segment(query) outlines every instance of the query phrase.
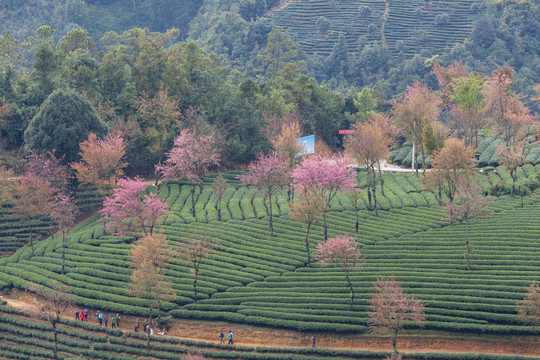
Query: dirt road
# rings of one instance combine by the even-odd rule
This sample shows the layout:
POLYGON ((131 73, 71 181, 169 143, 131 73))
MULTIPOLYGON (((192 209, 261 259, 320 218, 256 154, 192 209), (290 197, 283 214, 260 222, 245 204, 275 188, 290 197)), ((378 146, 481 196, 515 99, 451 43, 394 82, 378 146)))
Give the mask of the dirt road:
MULTIPOLYGON (((220 330, 226 333, 230 330, 234 333, 237 345, 285 347, 310 347, 315 334, 318 348, 326 348, 356 350, 387 351, 391 350, 391 341, 389 337, 378 337, 367 335, 344 335, 340 334, 303 332, 221 322, 174 319, 171 330, 165 335, 201 341, 218 342, 220 330)), ((540 356, 540 342, 537 336, 484 336, 466 334, 462 335, 450 333, 424 331, 420 332, 403 331, 398 338, 397 347, 401 352, 429 352, 484 353, 508 355, 540 356)), ((9 296, 1 296, 0 299, 6 300, 9 305, 30 313, 38 313, 41 308, 33 293, 18 290, 14 290, 9 296)), ((135 317, 121 315, 120 328, 126 331, 133 331, 132 326, 135 322, 135 317)), ((98 323, 95 314, 97 309, 89 309, 89 322, 98 323)), ((75 307, 68 309, 66 317, 73 318, 75 307)))

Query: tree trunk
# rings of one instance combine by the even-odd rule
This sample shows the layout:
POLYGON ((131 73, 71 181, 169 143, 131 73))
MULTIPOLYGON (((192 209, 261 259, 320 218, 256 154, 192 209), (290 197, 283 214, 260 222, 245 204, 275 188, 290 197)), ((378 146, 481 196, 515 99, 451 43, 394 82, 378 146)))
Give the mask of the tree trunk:
POLYGON ((357 206, 355 210, 356 214, 356 217, 355 228, 357 234, 359 231, 359 211, 357 206))
POLYGON ((195 219, 195 201, 194 197, 195 191, 195 184, 193 184, 191 188, 191 192, 192 208, 192 214, 195 219))
POLYGON ((439 204, 441 207, 443 203, 442 200, 442 196, 441 185, 438 185, 438 192, 439 200, 439 204))
POLYGON ((194 300, 196 303, 197 299, 197 285, 198 271, 198 267, 195 267, 194 282, 193 281, 194 296, 194 300))
POLYGON ((326 212, 327 211, 323 212, 323 216, 324 232, 324 239, 326 240, 328 239, 327 226, 326 216, 326 212))
POLYGON ((268 196, 269 202, 269 216, 270 234, 272 238, 274 236, 273 231, 273 220, 272 203, 272 197, 270 192, 268 196))
POLYGON ((376 174, 373 170, 373 185, 372 183, 373 189, 373 194, 374 206, 375 216, 379 217, 378 216, 377 198, 376 195, 376 174))
POLYGON ((511 172, 511 176, 513 181, 512 188, 512 197, 514 197, 515 196, 516 188, 517 174, 517 169, 511 172))
POLYGON ((161 302, 158 298, 157 302, 158 318, 158 322, 161 322, 161 312, 160 314, 161 308, 161 302))
POLYGON ((52 323, 54 335, 54 347, 53 351, 54 355, 54 359, 58 359, 58 347, 57 332, 56 323, 54 322, 52 323))
POLYGON ((217 209, 218 221, 221 221, 221 200, 220 198, 218 202, 217 209))
POLYGON ((398 329, 395 329, 392 335, 392 343, 394 354, 396 354, 397 356, 398 353, 396 345, 398 332, 398 329))
POLYGON ((309 240, 309 236, 310 232, 311 222, 308 222, 308 225, 305 240, 306 249, 307 259, 307 267, 310 267, 310 257, 309 240))
POLYGON ((34 255, 33 240, 33 235, 32 226, 29 219, 28 223, 30 232, 30 241, 31 253, 31 257, 35 256, 34 255))
POLYGON ((350 296, 350 310, 351 312, 354 311, 353 306, 354 304, 355 294, 352 283, 351 283, 348 272, 346 269, 346 277, 349 287, 351 291, 350 296))
POLYGON ((381 172, 380 163, 378 166, 379 174, 380 184, 381 192, 382 196, 385 196, 384 191, 384 181, 382 175, 382 170, 381 172))
POLYGON ((520 198, 521 202, 521 208, 525 207, 524 206, 524 194, 525 192, 522 188, 520 196, 521 200, 520 198))
POLYGON ((423 176, 425 176, 426 169, 425 162, 425 154, 424 150, 423 143, 420 144, 421 150, 422 160, 422 164, 423 176))
POLYGON ((413 138, 412 155, 411 162, 412 170, 417 172, 416 173, 418 176, 418 169, 416 159, 416 145, 415 147, 416 140, 414 139, 413 138))
MULTIPOLYGON (((159 183, 160 177, 160 170, 159 172, 156 168, 155 173, 156 179, 154 184, 156 187, 157 188, 159 183)), ((162 156, 161 154, 158 162, 159 165, 161 165, 162 156)))
POLYGON ((65 271, 65 254, 66 238, 64 230, 62 232, 62 263, 61 274, 64 275, 65 271))
POLYGON ((468 224, 468 219, 465 220, 466 230, 466 256, 467 268, 469 272, 471 271, 469 255, 469 243, 468 224))
POLYGON ((368 196, 368 210, 371 211, 372 209, 371 188, 371 184, 368 184, 367 188, 368 196))

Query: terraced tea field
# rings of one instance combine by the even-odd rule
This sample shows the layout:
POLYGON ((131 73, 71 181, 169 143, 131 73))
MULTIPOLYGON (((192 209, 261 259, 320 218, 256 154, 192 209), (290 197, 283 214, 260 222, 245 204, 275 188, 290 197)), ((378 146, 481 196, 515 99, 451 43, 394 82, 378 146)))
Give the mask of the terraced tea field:
MULTIPOLYGON (((29 230, 27 224, 21 222, 21 218, 13 214, 11 203, 0 203, 0 254, 13 251, 29 242, 29 230)), ((84 186, 80 186, 75 194, 76 202, 81 212, 86 212, 102 202, 103 198, 95 189, 95 187, 84 186)), ((31 220, 33 234, 38 239, 52 232, 51 221, 46 217, 37 217, 31 220)))
MULTIPOLYGON (((219 239, 219 251, 201 266, 198 284, 199 301, 194 304, 192 288, 193 279, 187 265, 176 260, 168 264, 167 275, 178 295, 175 301, 162 304, 162 309, 179 318, 217 320, 300 330, 357 333, 365 331, 367 303, 376 277, 394 275, 408 291, 426 302, 427 329, 503 334, 534 334, 535 329, 516 323, 515 305, 532 281, 540 278, 540 197, 527 197, 525 207, 521 208, 517 199, 501 198, 491 206, 493 216, 472 223, 470 227, 472 272, 467 272, 465 261, 464 229, 462 225, 446 226, 433 193, 420 192, 421 182, 413 175, 385 174, 385 196, 379 195, 382 208, 379 218, 367 210, 360 210, 360 230, 358 236, 367 264, 351 277, 357 294, 353 312, 349 311, 349 292, 343 273, 334 268, 307 267, 304 242, 305 230, 288 216, 288 204, 284 195, 276 199, 275 237, 269 236, 266 206, 259 194, 234 182, 234 174, 228 174, 232 184, 224 201, 224 221, 216 221, 216 200, 207 184, 197 196, 197 218, 190 215, 189 187, 180 181, 160 185, 160 195, 167 200, 173 212, 163 227, 171 246, 176 247, 190 234, 204 232, 219 239)), ((129 315, 146 316, 148 312, 146 301, 128 296, 126 289, 132 271, 127 266, 132 239, 105 235, 97 215, 71 231, 66 256, 66 275, 61 275, 61 245, 57 237, 35 244, 35 257, 30 257, 29 249, 23 248, 10 257, 0 260, 0 288, 27 288, 31 282, 46 284, 50 277, 69 286, 81 306, 129 315)), ((354 233, 355 213, 348 198, 338 196, 328 217, 330 235, 354 233)), ((322 226, 316 225, 312 232, 311 252, 323 238, 322 226)))
POLYGON ((480 2, 476 0, 457 0, 453 1, 435 0, 362 0, 358 1, 348 0, 331 1, 319 0, 295 0, 273 13, 272 17, 276 24, 283 27, 296 37, 305 53, 328 55, 337 42, 339 33, 343 32, 347 39, 349 52, 354 53, 360 51, 358 39, 364 37, 370 42, 385 42, 393 54, 397 55, 401 49, 408 57, 417 53, 424 49, 428 50, 430 56, 442 53, 444 49, 464 40, 471 33, 474 14, 473 5, 480 2), (332 23, 327 33, 320 33, 317 24, 318 17, 324 17, 332 23), (371 24, 376 31, 367 31, 371 24), (402 40, 403 44, 398 47, 398 42, 402 40))

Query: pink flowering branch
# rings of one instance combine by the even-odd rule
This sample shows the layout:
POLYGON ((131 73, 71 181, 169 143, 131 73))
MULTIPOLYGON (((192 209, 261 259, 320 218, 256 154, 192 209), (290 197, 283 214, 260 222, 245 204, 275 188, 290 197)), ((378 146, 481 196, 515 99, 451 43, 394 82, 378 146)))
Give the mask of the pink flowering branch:
POLYGON ((192 184, 191 194, 192 200, 192 214, 195 218, 195 201, 194 196, 195 190, 195 186, 198 185, 201 193, 204 176, 210 167, 215 166, 219 166, 220 156, 219 152, 216 148, 216 137, 214 133, 207 135, 200 135, 189 129, 184 129, 174 142, 174 147, 167 154, 167 158, 164 164, 156 165, 156 170, 162 175, 164 179, 174 179, 183 177, 187 177, 192 184))
POLYGON ((370 301, 370 310, 368 313, 368 323, 371 327, 371 331, 375 333, 391 333, 394 352, 397 355, 396 343, 398 332, 404 327, 405 323, 412 322, 422 327, 425 320, 423 314, 425 306, 420 300, 406 294, 398 282, 392 276, 388 279, 382 278, 377 278, 377 282, 374 283, 375 291, 370 301))
POLYGON ((105 222, 105 230, 114 230, 113 235, 118 235, 123 236, 130 235, 134 235, 139 231, 144 235, 153 234, 156 225, 162 224, 164 218, 168 216, 169 210, 165 201, 160 199, 156 193, 152 193, 141 198, 141 192, 145 186, 142 180, 137 177, 133 179, 119 179, 120 188, 115 189, 111 197, 105 199, 102 211, 102 221, 105 222))
POLYGON ((265 155, 261 153, 257 155, 257 159, 250 164, 248 173, 237 177, 244 184, 250 186, 254 186, 264 192, 265 198, 268 198, 269 204, 269 216, 271 236, 273 236, 273 217, 272 196, 280 190, 284 186, 290 184, 290 173, 285 160, 281 158, 270 155, 265 155))
POLYGON ((326 214, 330 209, 330 204, 333 198, 341 191, 347 192, 354 188, 355 178, 356 174, 354 169, 349 167, 350 159, 344 158, 324 159, 319 156, 311 156, 304 159, 300 165, 292 173, 293 184, 296 189, 301 192, 309 191, 318 195, 324 204, 323 213, 324 231, 325 239, 327 239, 327 229, 326 214))
POLYGON ((347 235, 327 239, 322 243, 318 243, 316 251, 316 259, 320 261, 322 266, 339 266, 345 273, 346 279, 350 289, 350 311, 353 311, 354 300, 355 296, 353 285, 350 279, 350 272, 361 268, 364 264, 360 249, 354 237, 347 235))

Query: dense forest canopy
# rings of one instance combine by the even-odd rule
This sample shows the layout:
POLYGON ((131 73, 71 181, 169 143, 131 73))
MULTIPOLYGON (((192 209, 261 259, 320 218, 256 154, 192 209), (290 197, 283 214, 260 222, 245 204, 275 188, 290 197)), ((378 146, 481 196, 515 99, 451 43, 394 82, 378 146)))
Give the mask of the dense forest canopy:
MULTIPOLYGON (((468 29, 462 41, 439 48, 429 32, 416 46, 408 38, 398 39, 385 32, 392 28, 394 6, 409 6, 399 1, 389 2, 390 14, 382 19, 378 29, 368 26, 365 33, 352 43, 350 33, 341 30, 336 34, 336 23, 322 16, 314 18, 320 37, 327 32, 336 38, 333 47, 327 51, 310 51, 291 23, 284 23, 283 13, 297 2, 284 6, 272 1, 243 1, 207 0, 202 3, 152 0, 112 1, 10 1, 6 2, 0 16, 0 126, 3 147, 15 149, 30 141, 23 134, 54 91, 69 89, 89 101, 110 131, 121 133, 127 142, 127 160, 130 170, 150 174, 183 128, 195 127, 216 129, 226 152, 223 157, 228 165, 249 162, 259 152, 270 149, 271 142, 265 129, 291 114, 298 118, 301 135, 315 134, 333 149, 341 148, 343 139, 337 132, 378 112, 389 113, 395 99, 416 81, 424 82, 431 90, 445 92, 433 68, 460 62, 466 69, 466 74, 481 79, 507 63, 512 69, 512 93, 522 93, 521 101, 532 111, 538 110, 535 87, 540 81, 540 9, 538 1, 471 1, 467 24, 453 24, 468 29)), ((374 10, 364 5, 358 8, 359 22, 373 21, 374 10)), ((418 10, 412 16, 421 17, 433 3, 409 3, 418 10)), ((452 24, 454 17, 441 15, 432 19, 441 27, 452 24)), ((451 125, 451 114, 445 110, 440 115, 444 124, 451 125)), ((52 148, 33 141, 31 146, 44 151, 52 148)), ((72 160, 76 158, 76 149, 67 150, 72 160)), ((76 139, 84 139, 88 133, 80 133, 76 139)))

